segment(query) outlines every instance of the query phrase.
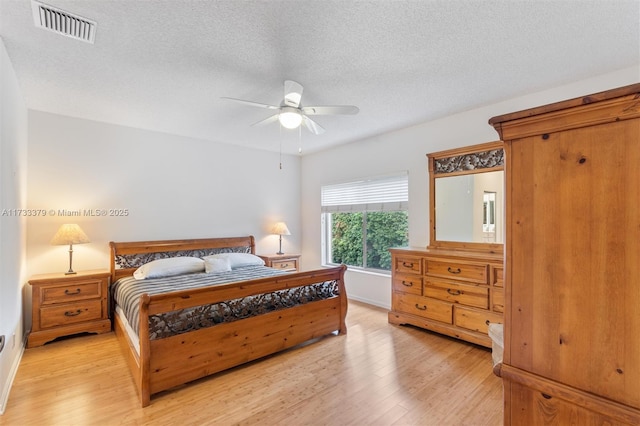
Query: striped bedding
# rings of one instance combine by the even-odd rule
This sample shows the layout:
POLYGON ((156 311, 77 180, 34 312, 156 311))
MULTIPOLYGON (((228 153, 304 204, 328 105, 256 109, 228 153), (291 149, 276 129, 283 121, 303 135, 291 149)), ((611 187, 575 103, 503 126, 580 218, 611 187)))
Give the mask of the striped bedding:
MULTIPOLYGON (((219 323, 232 321, 317 300, 329 298, 338 294, 337 282, 322 282, 316 284, 247 297, 203 306, 149 316, 150 340, 163 338, 201 328, 213 326, 219 323)), ((138 334, 139 330, 139 302, 141 295, 146 293, 151 295, 175 291, 287 274, 286 272, 263 266, 248 266, 235 269, 229 272, 213 273, 194 273, 177 276, 153 279, 136 280, 132 277, 120 278, 112 287, 113 302, 122 309, 132 329, 138 334)))

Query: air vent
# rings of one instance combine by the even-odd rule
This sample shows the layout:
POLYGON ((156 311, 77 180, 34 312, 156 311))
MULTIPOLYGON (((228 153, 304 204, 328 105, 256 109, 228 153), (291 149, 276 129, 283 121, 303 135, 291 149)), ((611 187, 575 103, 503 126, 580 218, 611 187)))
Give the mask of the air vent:
POLYGON ((32 10, 34 21, 36 27, 51 31, 65 36, 93 44, 95 38, 96 22, 61 10, 51 6, 32 0, 32 10))

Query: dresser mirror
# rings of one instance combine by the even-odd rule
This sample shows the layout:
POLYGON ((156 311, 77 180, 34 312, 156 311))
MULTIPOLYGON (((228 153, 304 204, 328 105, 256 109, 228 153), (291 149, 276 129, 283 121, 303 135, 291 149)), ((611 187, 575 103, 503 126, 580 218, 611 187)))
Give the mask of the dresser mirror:
POLYGON ((457 149, 428 154, 430 187, 430 248, 460 249, 502 253, 504 237, 504 153, 501 140, 457 149))

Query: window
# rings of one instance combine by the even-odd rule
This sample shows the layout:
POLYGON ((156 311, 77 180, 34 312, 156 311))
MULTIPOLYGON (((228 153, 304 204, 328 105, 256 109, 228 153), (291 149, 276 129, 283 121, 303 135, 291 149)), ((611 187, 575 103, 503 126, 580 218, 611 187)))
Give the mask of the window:
POLYGON ((408 174, 404 173, 367 179, 351 182, 325 186, 321 188, 322 221, 323 235, 323 259, 325 264, 343 264, 368 270, 391 271, 391 257, 388 251, 390 247, 404 246, 408 245, 408 174))

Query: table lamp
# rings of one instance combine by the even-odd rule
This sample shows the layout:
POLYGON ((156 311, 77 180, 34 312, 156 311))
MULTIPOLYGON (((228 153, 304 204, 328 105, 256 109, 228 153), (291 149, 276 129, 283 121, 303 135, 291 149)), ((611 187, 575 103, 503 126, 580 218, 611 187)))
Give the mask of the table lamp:
POLYGON ((64 275, 77 274, 72 268, 72 264, 73 244, 80 244, 89 243, 90 241, 88 237, 80 227, 76 224, 63 224, 51 240, 51 245, 69 245, 69 269, 64 275))
POLYGON ((279 250, 276 254, 280 255, 284 254, 282 250, 282 236, 285 235, 291 235, 289 230, 285 222, 277 222, 272 229, 272 233, 275 234, 279 235, 279 250))

